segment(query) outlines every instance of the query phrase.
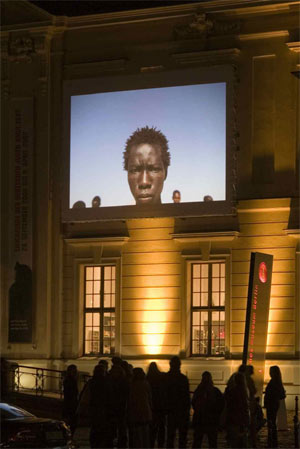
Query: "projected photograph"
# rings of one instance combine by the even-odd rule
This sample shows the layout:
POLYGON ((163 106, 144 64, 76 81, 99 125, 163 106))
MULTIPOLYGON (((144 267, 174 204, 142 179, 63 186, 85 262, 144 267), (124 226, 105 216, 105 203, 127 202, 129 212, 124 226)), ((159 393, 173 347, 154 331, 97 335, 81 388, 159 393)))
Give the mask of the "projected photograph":
POLYGON ((226 168, 226 82, 146 89, 71 96, 70 196, 69 201, 69 208, 80 208, 173 203, 180 203, 225 200, 226 168))

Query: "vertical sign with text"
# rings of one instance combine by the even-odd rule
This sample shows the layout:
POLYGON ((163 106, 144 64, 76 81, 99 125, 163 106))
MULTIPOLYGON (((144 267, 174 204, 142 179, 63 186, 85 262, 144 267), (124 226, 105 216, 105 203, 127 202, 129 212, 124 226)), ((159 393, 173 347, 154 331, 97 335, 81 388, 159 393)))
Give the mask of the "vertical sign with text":
POLYGON ((265 358, 267 341, 268 323, 272 274, 273 255, 265 254, 256 252, 251 254, 250 272, 249 279, 247 308, 246 317, 243 356, 243 363, 253 365, 255 376, 259 394, 261 392, 263 385, 265 358))
POLYGON ((12 235, 10 241, 13 245, 10 249, 10 270, 9 307, 9 333, 8 342, 25 343, 32 341, 32 216, 33 180, 33 98, 16 98, 11 100, 10 117, 10 135, 12 148, 10 150, 11 157, 10 170, 10 228, 12 235))

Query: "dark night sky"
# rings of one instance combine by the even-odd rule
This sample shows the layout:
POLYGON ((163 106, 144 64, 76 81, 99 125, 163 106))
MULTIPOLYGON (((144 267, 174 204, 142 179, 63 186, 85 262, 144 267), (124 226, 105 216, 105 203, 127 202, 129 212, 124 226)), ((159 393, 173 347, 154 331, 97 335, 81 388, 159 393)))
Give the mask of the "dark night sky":
POLYGON ((41 8, 54 15, 78 16, 83 15, 88 15, 100 13, 105 13, 130 10, 167 6, 194 3, 193 0, 187 1, 179 1, 158 0, 154 1, 150 0, 137 0, 133 1, 121 0, 117 1, 113 0, 56 0, 49 1, 43 0, 32 0, 31 3, 41 8))

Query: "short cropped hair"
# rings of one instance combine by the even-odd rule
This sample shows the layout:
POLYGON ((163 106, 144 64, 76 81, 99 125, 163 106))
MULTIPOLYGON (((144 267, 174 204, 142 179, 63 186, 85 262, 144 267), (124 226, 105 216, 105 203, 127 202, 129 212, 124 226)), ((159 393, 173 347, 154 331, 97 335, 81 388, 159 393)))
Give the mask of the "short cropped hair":
POLYGON ((155 127, 151 127, 151 129, 147 126, 142 128, 137 128, 135 132, 127 139, 125 149, 123 153, 124 163, 124 170, 128 170, 128 161, 131 149, 135 147, 146 143, 155 147, 159 147, 161 150, 161 155, 165 170, 167 170, 167 168, 170 164, 170 155, 169 151, 168 141, 163 133, 155 127))

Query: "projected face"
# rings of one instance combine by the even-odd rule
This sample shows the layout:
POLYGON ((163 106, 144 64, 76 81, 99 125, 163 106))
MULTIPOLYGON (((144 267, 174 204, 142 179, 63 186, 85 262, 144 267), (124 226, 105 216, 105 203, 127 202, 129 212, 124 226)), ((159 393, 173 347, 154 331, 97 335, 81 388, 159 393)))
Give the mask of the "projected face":
POLYGON ((128 160, 128 181, 132 195, 134 196, 137 205, 148 204, 157 204, 161 203, 161 194, 163 187, 164 181, 167 175, 163 162, 161 154, 161 150, 159 146, 154 146, 147 143, 131 147, 128 160))

